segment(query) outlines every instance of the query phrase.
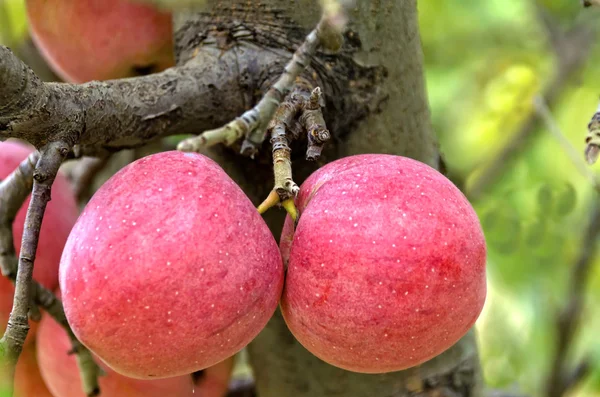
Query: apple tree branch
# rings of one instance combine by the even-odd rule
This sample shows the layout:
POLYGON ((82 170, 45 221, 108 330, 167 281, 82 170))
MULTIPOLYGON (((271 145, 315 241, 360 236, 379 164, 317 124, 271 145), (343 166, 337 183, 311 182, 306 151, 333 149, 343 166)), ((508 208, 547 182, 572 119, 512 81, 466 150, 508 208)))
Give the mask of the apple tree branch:
MULTIPOLYGON (((36 165, 40 157, 36 150, 23 161, 16 170, 0 183, 0 271, 15 284, 17 275, 18 263, 14 247, 12 226, 17 213, 30 193, 33 185, 33 176, 36 165)), ((73 349, 77 354, 77 358, 83 383, 83 389, 89 397, 99 391, 97 378, 100 373, 100 369, 94 361, 91 354, 77 339, 71 330, 66 319, 62 304, 52 292, 34 280, 32 284, 30 314, 34 308, 41 307, 59 323, 67 332, 72 343, 73 349)))

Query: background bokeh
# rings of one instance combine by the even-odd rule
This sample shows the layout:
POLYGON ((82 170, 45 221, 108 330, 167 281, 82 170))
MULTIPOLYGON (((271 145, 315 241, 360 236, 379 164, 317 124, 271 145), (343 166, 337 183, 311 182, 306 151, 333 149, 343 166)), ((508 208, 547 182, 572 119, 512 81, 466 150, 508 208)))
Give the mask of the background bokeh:
MULTIPOLYGON (((588 221, 593 200, 598 200, 589 179, 579 173, 567 156, 565 150, 547 131, 536 115, 532 102, 535 96, 544 95, 556 121, 572 145, 583 155, 586 127, 597 106, 600 92, 600 35, 595 32, 600 25, 600 10, 582 8, 578 0, 418 0, 419 14, 426 69, 426 76, 433 120, 450 177, 465 192, 479 213, 489 246, 489 294, 485 309, 478 322, 480 349, 486 380, 489 386, 525 393, 534 396, 542 393, 555 348, 556 313, 564 306, 571 269, 582 249, 582 234, 588 221)), ((600 262, 598 256, 587 281, 584 315, 569 360, 575 363, 584 355, 591 354, 595 365, 591 375, 571 395, 600 397, 600 262)), ((23 0, 0 0, 0 43, 12 46, 19 53, 30 54, 23 0)), ((30 55, 35 71, 43 70, 40 59, 30 55)), ((597 174, 599 165, 591 168, 597 174)))

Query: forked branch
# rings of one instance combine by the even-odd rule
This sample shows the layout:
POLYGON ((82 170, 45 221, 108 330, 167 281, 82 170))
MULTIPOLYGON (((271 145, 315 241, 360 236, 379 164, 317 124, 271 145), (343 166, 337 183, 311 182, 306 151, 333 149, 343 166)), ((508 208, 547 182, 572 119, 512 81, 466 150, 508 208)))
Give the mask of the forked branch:
POLYGON ((0 185, 0 198, 2 205, 0 209, 0 248, 1 256, 0 266, 2 273, 15 282, 15 293, 13 307, 5 334, 0 341, 0 365, 5 373, 9 374, 9 379, 13 378, 16 364, 29 330, 28 315, 32 302, 44 308, 67 330, 77 352, 86 394, 90 396, 99 394, 97 379, 99 369, 92 359, 91 353, 79 343, 68 326, 61 302, 55 297, 53 293, 32 280, 33 269, 43 215, 50 196, 51 187, 60 166, 70 149, 69 145, 62 142, 53 142, 42 148, 41 153, 33 153, 6 179, 0 185), (21 252, 17 268, 12 231, 12 224, 19 209, 29 194, 32 184, 33 188, 32 197, 27 214, 23 236, 21 252))

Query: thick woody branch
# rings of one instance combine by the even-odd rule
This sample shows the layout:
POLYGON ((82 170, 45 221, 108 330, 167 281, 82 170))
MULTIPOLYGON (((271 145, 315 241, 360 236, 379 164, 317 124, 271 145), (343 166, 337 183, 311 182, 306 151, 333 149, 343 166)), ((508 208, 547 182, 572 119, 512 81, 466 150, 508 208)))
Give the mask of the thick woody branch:
POLYGON ((316 87, 313 91, 308 99, 304 102, 304 106, 300 117, 300 121, 303 127, 307 131, 308 145, 306 155, 306 159, 310 161, 315 161, 320 157, 323 147, 330 139, 331 135, 325 124, 322 111, 323 104, 321 88, 316 87))
POLYGON ((241 150, 242 155, 254 157, 266 138, 268 125, 280 105, 294 86, 298 78, 310 64, 312 58, 320 46, 333 50, 338 50, 342 42, 341 34, 342 28, 338 22, 339 17, 332 15, 323 17, 315 29, 309 33, 305 40, 295 52, 292 58, 285 68, 282 74, 255 107, 245 112, 239 117, 220 128, 207 131, 197 137, 190 138, 181 142, 177 148, 182 151, 199 151, 205 148, 221 143, 231 145, 241 138, 245 137, 241 150))
MULTIPOLYGON (((49 141, 62 140, 72 145, 77 144, 77 155, 97 155, 140 146, 160 137, 177 134, 193 134, 224 122, 243 110, 244 104, 239 92, 238 76, 240 59, 230 52, 224 52, 208 46, 186 64, 157 74, 136 78, 87 83, 82 85, 54 83, 44 83, 6 47, 0 46, 0 139, 12 137, 22 139, 40 147, 49 141)), ((264 68, 278 58, 278 54, 268 54, 258 57, 259 48, 250 47, 246 53, 248 57, 264 62, 253 67, 264 68)))
POLYGON ((298 185, 293 181, 292 174, 292 167, 290 142, 286 133, 292 123, 295 116, 298 111, 296 103, 286 103, 279 107, 270 125, 274 175, 275 183, 274 190, 279 196, 281 201, 291 198, 296 196, 299 191, 298 185))

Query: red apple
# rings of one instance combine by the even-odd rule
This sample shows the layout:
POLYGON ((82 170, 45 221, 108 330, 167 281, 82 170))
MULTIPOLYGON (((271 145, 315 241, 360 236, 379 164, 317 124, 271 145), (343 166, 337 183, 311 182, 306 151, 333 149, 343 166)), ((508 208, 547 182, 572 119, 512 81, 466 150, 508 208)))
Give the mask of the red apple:
POLYGON ((277 245, 266 224, 243 192, 216 163, 202 155, 177 152, 165 152, 143 158, 125 167, 100 188, 88 204, 69 237, 61 262, 60 281, 66 314, 74 332, 81 341, 117 372, 140 379, 169 377, 194 372, 213 365, 233 355, 244 347, 260 332, 276 309, 283 285, 283 266, 277 245))
POLYGON ((301 215, 295 234, 289 217, 282 235, 284 258, 289 257, 287 275, 281 305, 284 318, 291 331, 303 346, 327 363, 351 371, 366 373, 381 373, 401 370, 423 363, 449 348, 471 328, 483 307, 486 293, 485 269, 486 249, 484 237, 476 214, 467 200, 451 182, 438 172, 426 165, 410 159, 391 155, 361 155, 340 159, 318 170, 303 184, 297 202, 301 215))
POLYGON ((25 346, 20 356, 16 369, 14 383, 14 397, 53 397, 41 376, 36 357, 36 347, 33 343, 25 346))
MULTIPOLYGON (((71 346, 69 339, 64 329, 49 316, 45 315, 40 323, 37 341, 37 356, 42 376, 54 397, 85 397, 75 356, 69 353, 71 346)), ((205 397, 201 394, 193 394, 194 386, 191 376, 182 376, 165 379, 149 380, 139 380, 126 377, 113 371, 105 365, 99 363, 107 375, 98 378, 102 397, 171 397, 197 396, 205 397)))
POLYGON ((165 12, 161 12, 151 6, 127 0, 27 0, 26 4, 31 34, 34 41, 42 54, 59 76, 69 82, 79 83, 94 80, 105 80, 139 75, 141 71, 156 72, 174 65, 171 15, 165 12))
MULTIPOLYGON (((42 226, 36 257, 33 278, 48 288, 53 289, 58 286, 58 271, 62 250, 67 240, 71 229, 75 223, 78 215, 77 205, 69 181, 60 173, 55 180, 52 190, 52 199, 48 204, 42 226)), ((4 179, 18 167, 22 160, 26 159, 33 149, 23 144, 12 141, 0 142, 0 179, 4 179)), ((12 284, 7 278, 0 276, 0 331, 4 331, 12 308, 14 289, 12 284)), ((19 211, 13 224, 13 237, 17 255, 20 249, 26 214, 29 203, 29 197, 19 211)), ((28 334, 33 335, 36 329, 32 328, 28 334)))

